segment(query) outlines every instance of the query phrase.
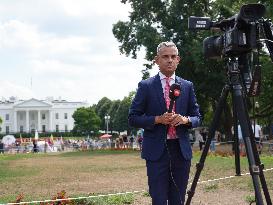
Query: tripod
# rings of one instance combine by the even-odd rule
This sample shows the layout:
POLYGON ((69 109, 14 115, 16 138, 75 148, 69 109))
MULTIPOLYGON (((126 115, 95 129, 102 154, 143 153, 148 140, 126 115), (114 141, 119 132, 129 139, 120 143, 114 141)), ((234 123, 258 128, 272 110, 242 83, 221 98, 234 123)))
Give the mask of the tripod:
POLYGON ((209 150, 209 147, 213 138, 220 119, 221 114, 225 104, 229 91, 232 95, 233 110, 235 119, 234 121, 235 143, 234 147, 235 153, 236 171, 236 175, 240 176, 238 140, 237 121, 237 117, 241 128, 244 142, 249 165, 249 169, 252 179, 255 192, 256 204, 259 205, 264 205, 260 184, 260 182, 263 190, 267 205, 272 205, 266 182, 263 171, 264 167, 261 163, 258 152, 256 147, 253 133, 250 121, 246 107, 246 95, 243 89, 238 63, 238 59, 234 57, 228 59, 227 65, 228 79, 228 83, 224 87, 221 94, 213 119, 212 123, 209 129, 209 135, 199 161, 196 165, 196 171, 190 190, 187 192, 188 196, 186 203, 186 205, 190 205, 191 200, 195 192, 196 187, 202 170, 204 166, 205 159, 209 150))

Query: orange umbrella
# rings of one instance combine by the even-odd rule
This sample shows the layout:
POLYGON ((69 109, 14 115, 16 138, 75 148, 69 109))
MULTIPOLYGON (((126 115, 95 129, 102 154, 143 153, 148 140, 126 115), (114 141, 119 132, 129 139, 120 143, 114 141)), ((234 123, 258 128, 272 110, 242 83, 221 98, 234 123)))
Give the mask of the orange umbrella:
POLYGON ((105 135, 100 136, 100 139, 108 139, 112 137, 112 135, 107 134, 103 134, 105 135))

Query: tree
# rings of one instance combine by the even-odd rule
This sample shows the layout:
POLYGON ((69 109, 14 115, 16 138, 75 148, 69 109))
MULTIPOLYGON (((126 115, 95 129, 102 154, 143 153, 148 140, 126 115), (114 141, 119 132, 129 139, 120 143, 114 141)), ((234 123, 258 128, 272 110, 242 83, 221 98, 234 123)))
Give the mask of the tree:
POLYGON ((73 130, 77 132, 86 133, 96 132, 99 130, 101 121, 100 119, 95 112, 96 111, 92 108, 90 107, 86 108, 82 107, 80 108, 79 108, 74 112, 72 116, 74 118, 74 122, 75 121, 73 130))
POLYGON ((125 97, 124 98, 120 103, 118 108, 114 119, 113 120, 113 129, 120 132, 126 130, 127 130, 128 135, 130 133, 130 129, 128 125, 128 119, 129 109, 132 101, 133 95, 134 97, 135 92, 131 92, 130 94, 129 92, 129 96, 125 97))
POLYGON ((106 97, 104 97, 99 101, 97 105, 93 105, 92 108, 97 111, 96 112, 98 116, 101 116, 101 129, 105 129, 105 126, 104 117, 106 114, 110 115, 110 127, 109 127, 111 131, 116 131, 121 132, 127 130, 128 133, 130 133, 130 129, 128 125, 128 116, 129 108, 131 104, 133 97, 135 94, 135 92, 130 92, 128 96, 124 97, 123 100, 116 100, 112 101, 106 97))
POLYGON ((95 107, 96 114, 98 115, 101 120, 100 127, 101 130, 104 130, 105 128, 105 123, 104 118, 107 114, 110 115, 109 110, 110 109, 112 105, 112 101, 106 97, 103 97, 98 103, 95 107))
POLYGON ((156 46, 163 41, 173 41, 177 46, 182 60, 178 67, 176 74, 194 82, 195 89, 202 113, 209 114, 211 112, 209 108, 215 105, 220 95, 221 89, 224 85, 226 76, 224 67, 222 62, 213 61, 204 59, 202 52, 202 42, 205 37, 212 34, 209 32, 190 32, 187 27, 187 23, 189 15, 197 15, 204 16, 210 12, 208 5, 209 1, 198 0, 194 1, 189 0, 171 1, 148 0, 144 1, 138 0, 124 0, 121 2, 130 4, 132 8, 129 18, 130 20, 126 22, 118 21, 113 27, 113 34, 121 44, 120 49, 120 53, 136 58, 138 50, 143 46, 146 50, 146 54, 145 58, 152 63, 144 65, 147 67, 143 71, 144 77, 150 76, 146 73, 148 73, 153 64, 153 59, 156 54, 156 46))
MULTIPOLYGON (((121 0, 122 3, 131 5, 132 10, 129 17, 129 22, 118 21, 113 27, 113 33, 115 37, 120 43, 120 52, 133 58, 137 58, 137 53, 143 46, 146 51, 145 59, 152 63, 146 64, 143 70, 143 77, 146 78, 149 76, 149 71, 152 67, 157 45, 162 41, 173 41, 178 47, 182 60, 177 70, 176 74, 181 76, 194 82, 196 92, 199 104, 200 104, 201 112, 205 114, 204 118, 210 121, 211 114, 214 110, 220 96, 221 91, 226 81, 226 69, 223 61, 218 61, 205 59, 202 52, 202 42, 205 37, 216 35, 212 31, 200 32, 192 32, 187 29, 188 17, 192 15, 206 16, 210 16, 213 20, 229 18, 238 12, 243 3, 252 3, 256 1, 236 0, 210 0, 206 1, 200 0, 193 1, 189 0, 178 0, 174 1, 160 0, 121 0)), ((231 135, 230 129, 232 120, 231 110, 229 105, 225 105, 223 118, 221 125, 225 124, 225 129, 230 138, 231 135)), ((261 3, 265 3, 272 12, 272 1, 266 0, 261 3)))
POLYGON ((111 102, 111 105, 107 113, 109 113, 109 114, 111 118, 110 119, 110 129, 112 133, 114 127, 116 127, 116 125, 115 124, 118 113, 117 111, 118 111, 121 101, 122 100, 115 100, 111 102))

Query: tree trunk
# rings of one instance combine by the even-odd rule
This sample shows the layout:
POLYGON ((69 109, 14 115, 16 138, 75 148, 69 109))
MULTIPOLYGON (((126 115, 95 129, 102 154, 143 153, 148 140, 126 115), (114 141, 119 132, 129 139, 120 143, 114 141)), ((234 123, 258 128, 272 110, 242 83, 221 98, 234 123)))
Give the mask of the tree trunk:
POLYGON ((268 120, 269 128, 269 139, 272 139, 272 116, 269 116, 268 120))
MULTIPOLYGON (((219 130, 223 133, 221 134, 225 134, 225 141, 227 141, 232 140, 233 136, 231 130, 231 129, 233 125, 233 118, 231 110, 231 105, 230 105, 226 102, 223 109, 219 124, 216 130, 219 130)), ((212 107, 214 114, 216 109, 218 102, 217 101, 213 101, 212 103, 212 107)))

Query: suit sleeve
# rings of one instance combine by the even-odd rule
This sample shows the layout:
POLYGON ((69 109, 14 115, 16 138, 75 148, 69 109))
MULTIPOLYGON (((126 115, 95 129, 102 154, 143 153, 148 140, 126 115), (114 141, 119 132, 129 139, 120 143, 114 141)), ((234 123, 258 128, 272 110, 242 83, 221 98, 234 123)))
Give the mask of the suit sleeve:
POLYGON ((201 116, 199 110, 199 104, 198 106, 197 101, 193 86, 193 84, 191 83, 189 96, 188 115, 190 119, 191 125, 192 128, 200 126, 201 122, 201 116))
POLYGON ((147 84, 144 83, 144 81, 141 81, 138 85, 138 89, 134 99, 133 100, 130 108, 129 111, 128 121, 130 126, 138 128, 151 129, 153 129, 154 126, 155 116, 148 116, 144 113, 146 113, 147 101, 149 96, 148 95, 148 88, 147 84))

